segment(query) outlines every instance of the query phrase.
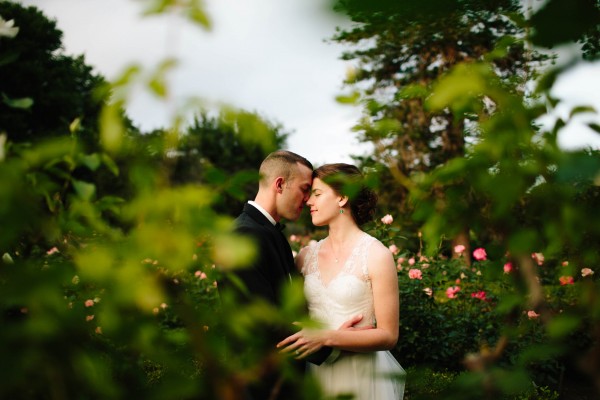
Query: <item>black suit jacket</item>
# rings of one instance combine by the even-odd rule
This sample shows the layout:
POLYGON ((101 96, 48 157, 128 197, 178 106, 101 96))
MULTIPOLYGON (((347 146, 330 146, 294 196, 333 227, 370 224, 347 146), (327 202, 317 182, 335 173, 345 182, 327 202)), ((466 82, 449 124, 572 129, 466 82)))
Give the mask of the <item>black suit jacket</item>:
MULTIPOLYGON (((229 273, 234 274, 247 290, 240 290, 232 281, 231 277, 225 276, 223 281, 219 283, 220 290, 234 290, 240 300, 250 301, 257 296, 267 301, 277 307, 281 305, 281 289, 292 281, 292 276, 299 274, 295 267, 292 250, 287 240, 280 229, 274 226, 267 217, 251 204, 246 203, 241 214, 235 221, 235 232, 250 237, 258 247, 257 257, 249 267, 234 270, 229 273)), ((278 387, 278 399, 300 399, 302 391, 290 381, 281 381, 281 374, 276 370, 262 378, 260 382, 248 388, 247 399, 258 400, 270 398, 274 387, 278 387)), ((294 332, 291 325, 288 330, 280 327, 265 327, 264 334, 273 347, 280 341, 294 332)), ((326 347, 311 355, 307 361, 320 365, 331 353, 333 349, 326 347)), ((294 362, 294 366, 300 374, 306 370, 305 361, 294 362)))
POLYGON ((248 236, 253 239, 258 247, 258 253, 257 258, 249 268, 244 268, 234 271, 248 289, 250 296, 258 296, 263 298, 274 305, 279 306, 281 302, 281 287, 291 281, 292 274, 297 274, 291 248, 281 231, 272 224, 260 211, 246 202, 242 213, 235 221, 235 231, 240 234, 248 236))
MULTIPOLYGON (((247 301, 251 301, 254 296, 258 296, 277 306, 281 306, 281 289, 291 282, 292 277, 299 274, 295 266, 292 250, 281 230, 276 227, 256 208, 250 204, 246 203, 241 214, 235 221, 235 232, 252 238, 258 246, 258 253, 257 257, 250 267, 238 269, 232 272, 245 286, 247 294, 237 290, 238 296, 247 301)), ((332 349, 327 347, 309 357, 307 361, 319 365, 330 355, 332 349)), ((294 331, 291 326, 289 330, 266 333, 273 335, 274 345, 279 341, 290 335, 294 331)), ((225 279, 223 289, 234 286, 225 279)))

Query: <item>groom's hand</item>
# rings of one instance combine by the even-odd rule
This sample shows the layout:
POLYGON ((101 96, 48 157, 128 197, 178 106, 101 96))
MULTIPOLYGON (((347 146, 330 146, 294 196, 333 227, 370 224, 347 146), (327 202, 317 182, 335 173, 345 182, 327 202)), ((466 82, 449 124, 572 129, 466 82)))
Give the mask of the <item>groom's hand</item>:
POLYGON ((369 325, 358 327, 354 326, 361 322, 363 318, 363 314, 358 314, 343 323, 338 329, 339 330, 365 330, 372 329, 375 327, 371 325, 369 325))

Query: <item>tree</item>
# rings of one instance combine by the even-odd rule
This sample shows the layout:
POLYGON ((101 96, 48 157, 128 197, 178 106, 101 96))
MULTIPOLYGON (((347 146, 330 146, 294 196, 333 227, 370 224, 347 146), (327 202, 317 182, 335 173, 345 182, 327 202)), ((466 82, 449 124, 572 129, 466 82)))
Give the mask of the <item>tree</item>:
MULTIPOLYGON (((366 4, 353 0, 339 0, 337 7, 347 13, 356 24, 353 28, 339 31, 332 40, 354 47, 341 58, 358 62, 356 74, 347 82, 358 89, 365 107, 364 117, 355 128, 359 133, 360 140, 375 142, 371 164, 384 164, 390 168, 382 176, 382 201, 390 205, 395 204, 405 216, 411 209, 406 203, 409 182, 407 178, 414 174, 428 172, 456 157, 464 156, 466 146, 478 136, 477 122, 494 111, 495 103, 489 98, 481 98, 480 104, 472 108, 431 110, 425 106, 425 100, 430 94, 434 83, 456 65, 490 59, 502 85, 512 92, 524 94, 526 82, 535 77, 532 67, 546 58, 524 48, 524 27, 517 24, 521 14, 520 2, 511 0, 477 1, 450 1, 428 0, 423 2, 399 1, 382 1, 366 4), (394 178, 400 179, 401 189, 393 186, 394 178)), ((459 234, 459 242, 466 245, 466 230, 459 234)), ((444 198, 441 190, 438 197, 444 198)))
POLYGON ((205 112, 200 112, 178 140, 176 150, 162 160, 166 164, 170 164, 170 182, 176 185, 195 184, 202 182, 218 183, 223 189, 222 193, 223 199, 217 211, 231 215, 238 215, 244 201, 254 197, 257 187, 257 168, 268 153, 280 148, 284 148, 288 133, 284 132, 282 126, 264 120, 256 114, 243 111, 239 112, 223 111, 217 116, 212 116, 205 112))
POLYGON ((14 20, 19 29, 17 36, 10 39, 0 37, 0 90, 3 100, 0 104, 0 130, 5 131, 9 140, 16 143, 38 141, 44 138, 70 135, 69 127, 77 118, 80 122, 77 133, 86 146, 93 148, 98 141, 98 130, 97 123, 100 110, 107 98, 108 92, 99 90, 106 83, 103 77, 93 73, 93 68, 86 64, 83 56, 73 57, 64 55, 61 50, 62 32, 35 7, 24 7, 19 4, 3 0, 0 4, 0 15, 5 20, 14 20), (31 107, 14 107, 14 100, 30 99, 31 107))

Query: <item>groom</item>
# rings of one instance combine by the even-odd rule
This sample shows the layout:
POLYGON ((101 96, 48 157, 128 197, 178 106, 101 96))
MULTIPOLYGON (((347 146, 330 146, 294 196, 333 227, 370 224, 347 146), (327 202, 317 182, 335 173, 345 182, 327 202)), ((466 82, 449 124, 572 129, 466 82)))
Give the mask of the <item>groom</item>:
MULTIPOLYGON (((290 151, 280 150, 267 155, 260 167, 260 178, 258 192, 254 200, 245 204, 242 212, 235 222, 235 232, 252 238, 256 242, 259 254, 250 267, 234 271, 236 276, 244 285, 247 290, 246 295, 240 291, 236 292, 245 300, 249 301, 256 297, 262 298, 275 306, 281 306, 281 288, 291 281, 293 275, 297 274, 291 248, 281 230, 279 222, 282 218, 286 220, 294 221, 298 219, 305 204, 310 196, 311 190, 313 165, 306 159, 290 151)), ((273 398, 290 399, 299 397, 300 393, 282 382, 279 371, 273 371, 258 383, 249 388, 249 399, 259 400, 273 398)), ((333 361, 340 352, 332 352, 332 348, 326 347, 304 360, 317 364, 333 361)), ((287 336, 290 332, 278 332, 268 331, 274 349, 277 342, 287 336)), ((346 322, 343 327, 351 328, 358 320, 346 322)), ((225 286, 234 288, 230 281, 225 280, 225 286)), ((298 368, 304 371, 304 362, 298 368)))

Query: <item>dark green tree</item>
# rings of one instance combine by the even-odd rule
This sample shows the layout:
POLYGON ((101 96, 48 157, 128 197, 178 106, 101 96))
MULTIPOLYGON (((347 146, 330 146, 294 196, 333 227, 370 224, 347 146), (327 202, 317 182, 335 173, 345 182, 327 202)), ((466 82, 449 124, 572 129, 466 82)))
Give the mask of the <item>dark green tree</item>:
POLYGON ((406 201, 410 175, 428 172, 456 157, 464 156, 466 146, 478 137, 478 123, 495 110, 494 100, 483 97, 477 107, 468 109, 431 111, 424 104, 436 81, 458 63, 469 63, 490 59, 502 86, 511 92, 524 94, 526 83, 535 77, 535 66, 545 58, 529 50, 524 45, 525 29, 518 22, 523 20, 520 2, 513 0, 480 1, 474 0, 379 1, 366 3, 353 0, 340 0, 336 5, 356 23, 350 29, 340 30, 332 40, 347 45, 352 49, 343 54, 342 59, 357 61, 357 73, 346 82, 356 88, 364 105, 364 117, 355 128, 361 140, 376 143, 370 164, 382 164, 390 168, 382 174, 381 202, 407 216, 411 210, 406 201), (393 185, 399 179, 401 186, 393 185))
POLYGON ((266 121, 257 115, 249 112, 231 112, 225 111, 214 117, 206 112, 199 113, 178 141, 177 150, 167 154, 163 160, 169 167, 170 172, 169 181, 175 185, 204 183, 209 182, 221 187, 222 202, 218 203, 218 211, 232 216, 239 213, 245 200, 253 198, 256 193, 257 171, 258 167, 267 154, 279 148, 284 148, 288 135, 281 125, 266 121))
POLYGON ((108 96, 108 92, 98 90, 106 84, 104 78, 93 72, 93 68, 86 64, 83 56, 76 57, 65 55, 62 51, 62 32, 56 27, 56 22, 50 20, 34 7, 27 7, 8 1, 1 1, 0 6, 0 15, 5 20, 13 20, 19 31, 15 38, 0 38, 0 112, 0 131, 6 132, 9 140, 16 143, 38 141, 44 138, 69 135, 71 123, 79 119, 78 135, 87 147, 95 148, 98 141, 98 118, 101 108, 108 96))

